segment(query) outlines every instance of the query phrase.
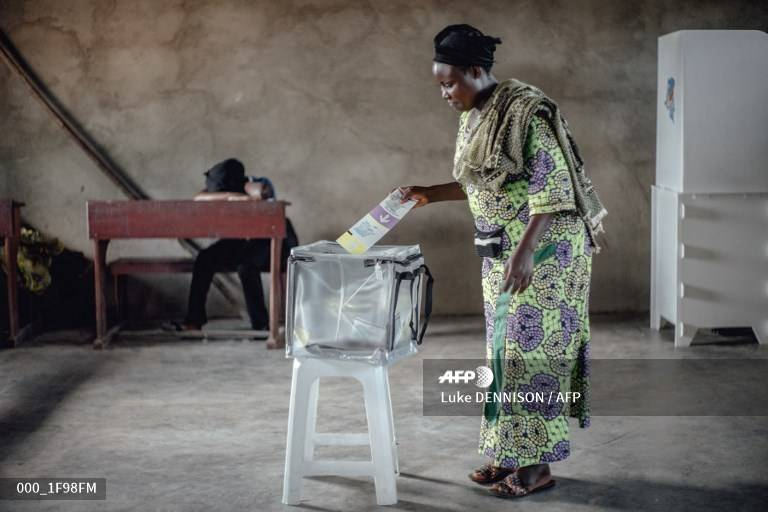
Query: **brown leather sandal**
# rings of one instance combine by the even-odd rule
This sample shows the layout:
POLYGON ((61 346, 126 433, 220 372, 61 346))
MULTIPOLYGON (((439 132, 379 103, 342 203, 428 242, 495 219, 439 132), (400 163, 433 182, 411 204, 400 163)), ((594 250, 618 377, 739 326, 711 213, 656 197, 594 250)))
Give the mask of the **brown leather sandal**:
POLYGON ((496 467, 489 463, 476 469, 468 475, 469 479, 476 483, 483 485, 499 482, 509 475, 514 473, 516 469, 496 467))
POLYGON ((520 479, 519 475, 515 473, 507 477, 501 482, 491 487, 489 490, 492 494, 500 498, 517 498, 526 496, 531 494, 549 489, 555 486, 556 481, 549 475, 544 477, 533 486, 526 488, 520 479))

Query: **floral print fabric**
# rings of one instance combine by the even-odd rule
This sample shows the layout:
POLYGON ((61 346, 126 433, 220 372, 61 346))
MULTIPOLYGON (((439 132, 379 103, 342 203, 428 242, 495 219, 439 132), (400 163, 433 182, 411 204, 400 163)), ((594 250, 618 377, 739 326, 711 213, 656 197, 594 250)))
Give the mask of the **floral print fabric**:
MULTIPOLYGON (((524 153, 525 165, 523 171, 508 176, 499 190, 481 190, 470 184, 463 184, 477 229, 487 231, 502 228, 502 254, 497 258, 484 257, 481 270, 486 324, 486 359, 492 357, 495 306, 503 279, 504 265, 521 239, 531 215, 546 213, 554 214, 550 225, 540 238, 538 249, 554 242, 556 254, 535 266, 531 284, 525 291, 512 296, 505 334, 505 393, 545 392, 581 392, 581 398, 575 402, 549 401, 504 402, 497 422, 490 424, 483 417, 481 421, 479 451, 492 459, 494 466, 511 468, 566 459, 570 453, 568 416, 577 417, 581 428, 589 426, 588 368, 590 335, 588 305, 592 251, 585 225, 576 212, 573 187, 564 156, 551 125, 544 117, 534 116, 527 133, 524 153)), ((458 156, 467 140, 466 124, 469 116, 465 113, 461 118, 456 150, 458 156)))

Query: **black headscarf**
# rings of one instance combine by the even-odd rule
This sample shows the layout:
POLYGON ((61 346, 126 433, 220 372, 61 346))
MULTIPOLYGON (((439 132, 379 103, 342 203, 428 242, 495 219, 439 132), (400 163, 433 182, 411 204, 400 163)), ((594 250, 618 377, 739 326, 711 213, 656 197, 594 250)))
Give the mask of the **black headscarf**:
POLYGON ((247 180, 243 163, 233 157, 215 165, 205 172, 206 180, 206 192, 233 192, 244 193, 244 186, 247 180))
POLYGON ((461 24, 447 26, 434 37, 435 55, 433 61, 462 67, 479 66, 490 69, 494 62, 493 57, 497 44, 501 44, 501 39, 485 35, 477 29, 467 24, 461 24))

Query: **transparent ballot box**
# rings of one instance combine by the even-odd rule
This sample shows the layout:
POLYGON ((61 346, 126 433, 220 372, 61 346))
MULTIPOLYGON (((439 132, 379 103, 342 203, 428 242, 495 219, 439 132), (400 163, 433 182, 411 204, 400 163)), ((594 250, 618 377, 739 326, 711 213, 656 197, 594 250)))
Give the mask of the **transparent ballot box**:
POLYGON ((288 265, 286 332, 286 351, 288 356, 329 358, 365 361, 374 364, 385 364, 418 351, 431 314, 433 280, 418 245, 404 246, 375 246, 362 255, 351 255, 336 242, 320 241, 312 244, 292 248, 288 265))

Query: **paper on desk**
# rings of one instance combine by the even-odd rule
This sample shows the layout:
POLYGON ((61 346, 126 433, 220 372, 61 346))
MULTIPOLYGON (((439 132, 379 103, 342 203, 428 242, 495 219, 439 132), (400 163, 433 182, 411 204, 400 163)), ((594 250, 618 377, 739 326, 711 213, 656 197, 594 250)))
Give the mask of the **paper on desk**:
POLYGON ((337 239, 338 243, 350 253, 355 254, 361 254, 365 252, 392 229, 417 203, 414 199, 401 204, 403 194, 399 188, 391 193, 359 221, 337 239))

